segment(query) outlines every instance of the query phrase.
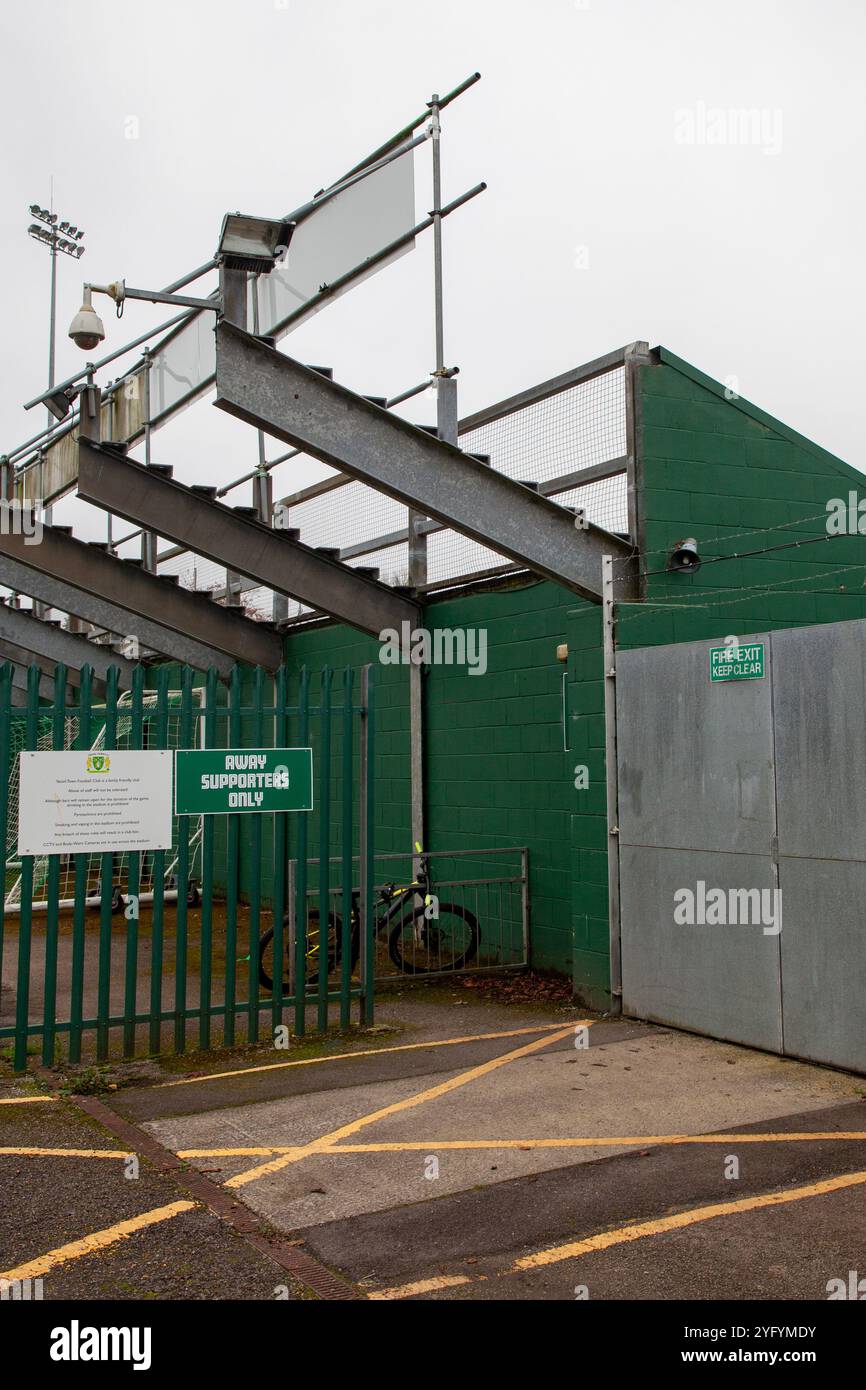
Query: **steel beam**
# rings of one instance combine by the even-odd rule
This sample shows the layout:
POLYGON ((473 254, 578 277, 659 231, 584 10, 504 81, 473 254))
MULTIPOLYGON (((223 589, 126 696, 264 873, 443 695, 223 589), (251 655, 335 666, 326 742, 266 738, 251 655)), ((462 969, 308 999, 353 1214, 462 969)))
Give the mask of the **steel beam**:
MULTIPOLYGON (((12 667, 12 677, 13 705, 27 706, 28 669, 35 665, 40 669, 40 696, 52 702, 57 698, 54 677, 54 664, 34 653, 0 640, 0 662, 9 662, 12 667)), ((80 684, 80 672, 68 668, 66 682, 67 692, 73 692, 80 684)), ((105 682, 94 677, 91 688, 95 698, 103 699, 105 695, 105 682)))
POLYGON ((637 596, 637 570, 632 547, 621 538, 594 525, 577 531, 572 513, 539 494, 279 352, 229 322, 221 321, 217 328, 217 406, 427 515, 595 602, 602 598, 602 557, 607 553, 615 559, 619 600, 637 596))
POLYGON ((136 664, 107 648, 101 647, 86 639, 17 609, 0 604, 0 642, 19 651, 19 657, 8 657, 27 664, 36 664, 49 675, 55 664, 65 664, 70 671, 79 671, 86 665, 90 665, 98 678, 105 682, 110 666, 116 666, 120 672, 120 689, 130 689, 136 664))
POLYGON ((122 456, 112 449, 80 441, 78 493, 85 500, 177 542, 235 572, 243 574, 280 593, 287 594, 361 630, 378 636, 385 628, 398 629, 404 620, 416 625, 421 614, 418 606, 405 596, 277 530, 122 456))
POLYGON ((89 592, 78 589, 53 576, 31 568, 0 553, 0 584, 18 593, 22 593, 51 607, 121 637, 136 636, 142 646, 166 658, 188 664, 198 670, 206 670, 211 666, 215 667, 221 677, 228 678, 234 664, 231 658, 214 648, 206 646, 89 592))
MULTIPOLYGON (((0 661, 7 662, 11 668, 11 706, 18 708, 26 707, 28 703, 27 697, 28 691, 28 676, 27 667, 14 658, 0 651, 0 661)), ((47 686, 46 698, 53 699, 54 695, 53 681, 47 686)), ((40 677, 40 692, 42 684, 42 677, 40 677)))
POLYGON ((146 645, 200 669, 214 663, 226 675, 232 662, 241 661, 275 671, 281 662, 282 640, 274 630, 223 608, 206 595, 193 593, 73 537, 59 527, 45 527, 39 545, 26 545, 24 536, 0 533, 0 556, 32 571, 34 578, 27 584, 13 585, 9 578, 0 581, 34 596, 41 575, 62 583, 64 589, 78 590, 84 596, 73 606, 71 595, 57 606, 116 631, 116 622, 129 623, 128 615, 134 615, 131 624, 122 628, 124 635, 137 635, 146 645), (116 610, 97 618, 97 601, 116 610), (173 642, 160 634, 165 630, 176 635, 173 642), (228 667, 219 654, 232 659, 228 667))

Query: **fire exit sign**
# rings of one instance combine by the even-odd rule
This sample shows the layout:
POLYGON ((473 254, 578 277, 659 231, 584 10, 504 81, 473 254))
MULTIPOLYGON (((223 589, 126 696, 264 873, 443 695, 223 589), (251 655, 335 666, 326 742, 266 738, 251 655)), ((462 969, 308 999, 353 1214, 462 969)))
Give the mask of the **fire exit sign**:
POLYGON ((176 751, 175 760, 175 814, 269 813, 313 810, 313 783, 312 750, 307 748, 245 749, 176 751))
POLYGON ((759 679, 765 677, 765 650, 763 642, 733 647, 715 647, 710 649, 710 682, 720 682, 736 680, 759 679))

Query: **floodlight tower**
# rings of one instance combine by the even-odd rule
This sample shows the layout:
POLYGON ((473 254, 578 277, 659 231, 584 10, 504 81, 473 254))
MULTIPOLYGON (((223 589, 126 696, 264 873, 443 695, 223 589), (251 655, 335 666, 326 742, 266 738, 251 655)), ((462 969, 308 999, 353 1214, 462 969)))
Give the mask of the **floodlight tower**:
MULTIPOLYGON (((83 243, 84 231, 67 220, 61 220, 53 210, 44 208, 34 202, 29 208, 30 216, 37 220, 30 223, 27 229, 28 235, 48 248, 51 256, 51 272, 49 338, 49 367, 48 386, 53 387, 55 378, 56 279, 58 251, 73 259, 80 260, 86 250, 83 243)), ((54 419, 49 410, 49 423, 54 419)))

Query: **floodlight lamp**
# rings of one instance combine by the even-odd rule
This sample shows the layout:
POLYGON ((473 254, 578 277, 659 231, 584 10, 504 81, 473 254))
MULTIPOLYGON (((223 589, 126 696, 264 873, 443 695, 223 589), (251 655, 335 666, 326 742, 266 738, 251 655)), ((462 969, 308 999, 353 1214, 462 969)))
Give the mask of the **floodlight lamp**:
POLYGON ((72 402, 79 393, 80 387, 73 386, 58 390, 44 399, 44 403, 48 409, 58 421, 62 421, 69 412, 72 402))
POLYGON ((217 254, 225 268, 266 275, 284 255, 289 245, 296 225, 291 221, 260 218, 238 213, 226 214, 223 220, 217 254))

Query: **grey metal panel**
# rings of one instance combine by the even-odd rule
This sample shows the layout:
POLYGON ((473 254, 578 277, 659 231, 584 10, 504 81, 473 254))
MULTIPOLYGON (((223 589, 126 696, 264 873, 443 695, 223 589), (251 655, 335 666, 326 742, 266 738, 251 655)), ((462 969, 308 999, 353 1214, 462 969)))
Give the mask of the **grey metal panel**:
POLYGON ((120 455, 82 440, 80 444, 78 494, 85 500, 181 544, 280 593, 288 594, 376 637, 386 628, 399 629, 404 621, 415 627, 421 612, 415 603, 393 590, 267 526, 120 455))
POLYGON ((204 671, 212 665, 223 678, 230 676, 234 661, 222 652, 142 617, 129 610, 89 592, 78 589, 53 576, 31 568, 0 554, 0 583, 18 593, 25 594, 50 606, 120 636, 135 636, 145 648, 204 671))
POLYGON ((772 636, 778 772, 779 848, 781 855, 866 860, 866 625, 857 621, 776 632, 772 636))
POLYGON ((764 935, 761 925, 715 926, 679 925, 674 922, 675 892, 685 887, 695 891, 699 879, 709 888, 774 889, 771 860, 758 856, 621 846, 623 1009, 629 1014, 697 1031, 720 1038, 781 1052, 782 1046, 778 936, 764 935))
MULTIPOLYGON (((711 641, 619 652, 617 659, 617 698, 620 843, 712 850, 768 854, 774 829, 770 678, 712 684, 709 677, 709 651, 711 641)), ((768 642, 760 633, 740 640, 768 642)))
POLYGON ((866 863, 796 858, 780 861, 780 880, 783 898, 783 926, 781 936, 783 1015, 785 1051, 789 1054, 866 1072, 866 863))
POLYGON ((223 409, 476 540, 528 566, 537 573, 597 601, 601 592, 601 556, 610 553, 617 561, 618 597, 636 596, 636 574, 631 547, 615 535, 593 526, 578 532, 568 511, 436 438, 273 349, 223 319, 217 329, 217 405, 223 409))
POLYGON ((45 526, 39 545, 28 545, 24 537, 0 530, 0 554, 112 603, 120 603, 126 609, 228 654, 235 660, 275 670, 282 658, 282 641, 277 631, 227 610, 205 595, 193 593, 163 578, 159 578, 72 537, 59 528, 45 526))

